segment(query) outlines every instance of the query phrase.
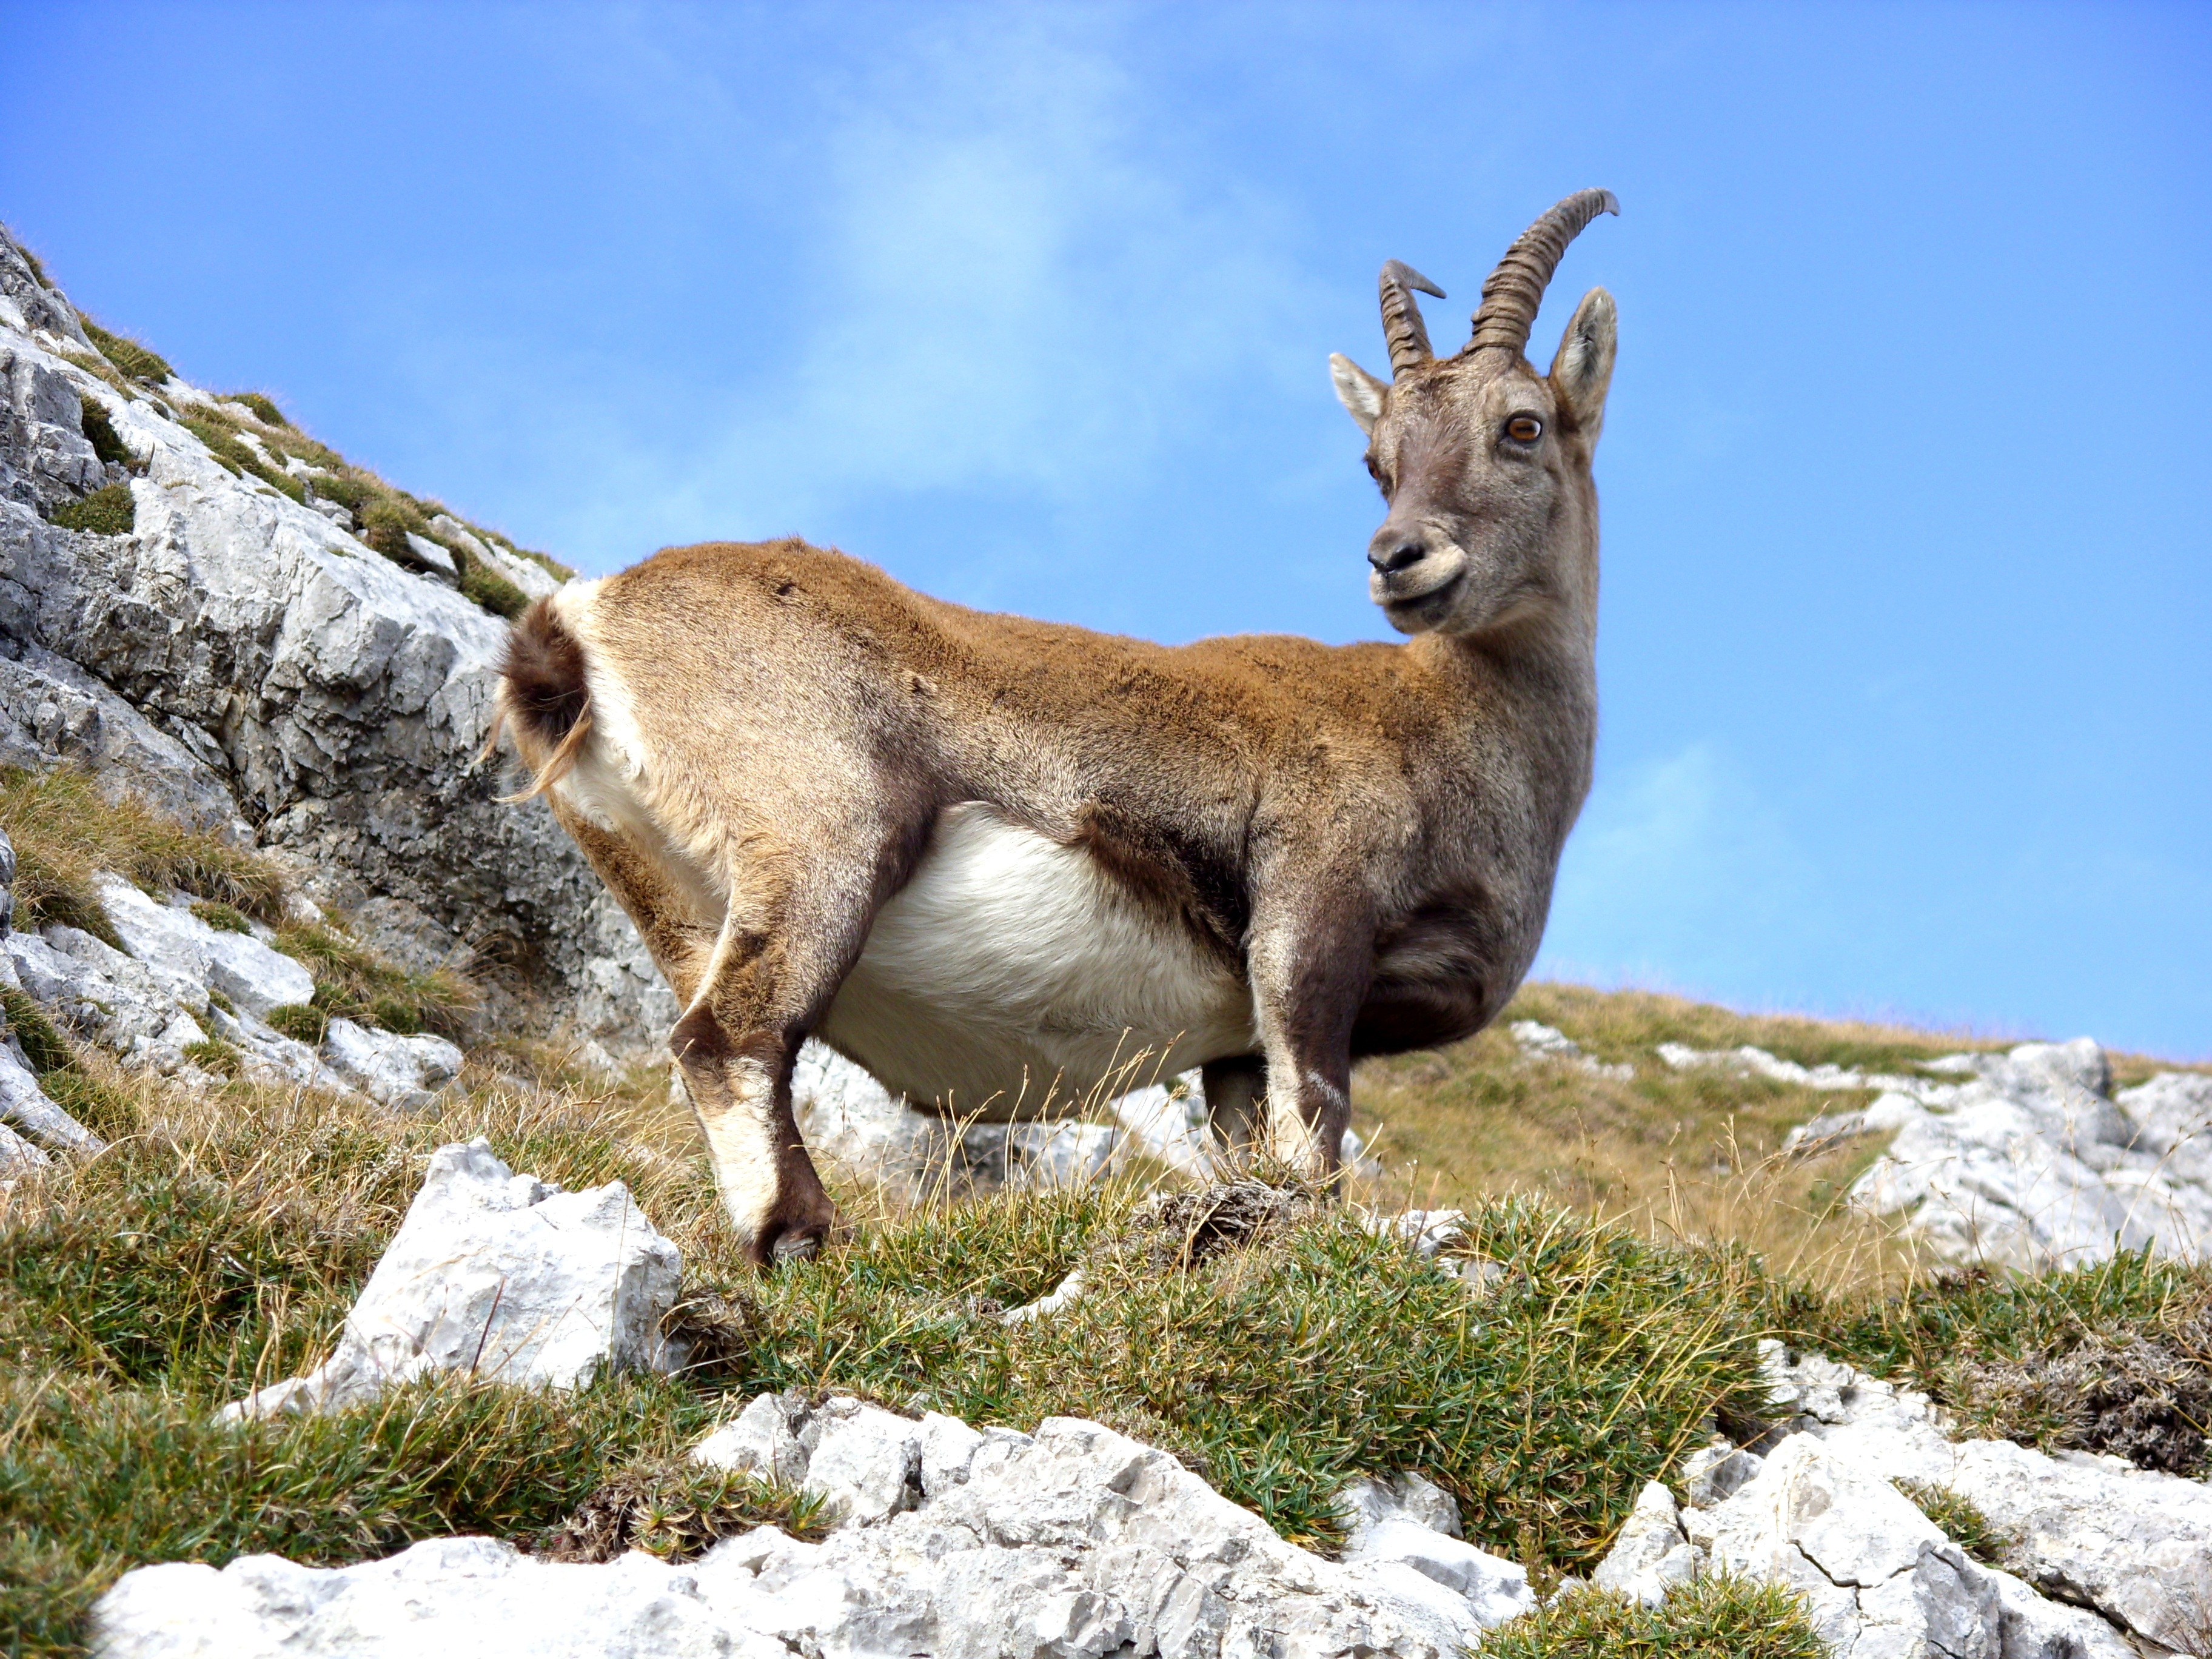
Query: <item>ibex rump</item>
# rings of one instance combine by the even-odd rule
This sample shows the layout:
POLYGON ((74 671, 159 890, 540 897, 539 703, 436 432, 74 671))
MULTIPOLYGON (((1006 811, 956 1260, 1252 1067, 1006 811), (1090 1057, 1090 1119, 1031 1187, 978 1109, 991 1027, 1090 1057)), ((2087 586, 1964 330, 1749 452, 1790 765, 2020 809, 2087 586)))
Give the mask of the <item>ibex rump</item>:
POLYGON ((1390 506, 1369 550, 1370 592, 1409 643, 1328 647, 1296 637, 1241 636, 1172 647, 963 608, 916 594, 861 562, 795 541, 679 548, 538 602, 516 626, 500 696, 502 717, 555 812, 635 921, 685 1010, 671 1037, 733 1223, 757 1261, 812 1253, 836 1219, 793 1123, 789 1079, 802 1040, 817 1034, 918 1102, 962 1114, 1018 1115, 1085 1088, 1141 1049, 1167 1072, 1200 1064, 1216 1133, 1235 1146, 1261 1139, 1322 1176, 1337 1163, 1355 1057, 1455 1041, 1492 1018, 1527 971, 1542 930, 1559 850, 1587 790, 1594 737, 1597 522, 1591 462, 1614 356, 1614 307, 1601 289, 1581 301, 1547 377, 1522 355, 1543 289, 1568 242, 1612 198, 1585 191, 1540 218, 1486 283, 1470 345, 1449 360, 1432 358, 1412 289, 1437 290, 1394 261, 1381 279, 1392 380, 1332 359, 1338 393, 1370 436, 1369 463, 1390 506))

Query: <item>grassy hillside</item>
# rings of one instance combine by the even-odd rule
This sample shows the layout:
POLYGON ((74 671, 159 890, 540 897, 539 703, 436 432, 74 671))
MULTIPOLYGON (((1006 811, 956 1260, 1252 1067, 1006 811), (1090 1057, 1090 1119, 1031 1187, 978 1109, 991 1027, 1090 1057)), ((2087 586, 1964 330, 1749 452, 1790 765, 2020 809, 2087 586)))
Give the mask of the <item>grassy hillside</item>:
MULTIPOLYGON (((1774 1334, 1929 1385, 1984 1429, 2044 1444, 2136 1449, 2152 1422, 2160 1467, 2198 1471, 2212 1397, 2212 1273, 2126 1257, 2094 1271, 2017 1280, 1921 1274, 1883 1230, 1834 1202, 1864 1151, 1796 1164, 1771 1156, 1788 1127, 1841 1103, 1814 1091, 1657 1065, 1653 1043, 1759 1044, 1788 1058, 1895 1067, 1967 1044, 1954 1036, 1740 1015, 1648 995, 1547 986, 1528 989, 1507 1018, 1545 1020, 1630 1078, 1524 1056, 1504 1033, 1361 1069, 1357 1104, 1389 1167, 1350 1197, 1381 1209, 1447 1201, 1470 1210, 1468 1238, 1443 1265, 1486 1259, 1481 1273, 1445 1273, 1294 1185, 1208 1198, 1134 1175, 1094 1190, 909 1205, 844 1180, 837 1194, 855 1230, 816 1262, 756 1279, 731 1248, 694 1126, 653 1065, 608 1079, 556 1040, 508 1035, 478 1043, 460 1085, 420 1115, 234 1082, 201 1091, 118 1069, 14 999, 8 1011, 46 1082, 116 1143, 98 1158, 19 1181, 0 1198, 0 1651, 79 1653, 90 1601, 131 1565, 271 1550, 323 1564, 377 1557, 426 1535, 479 1530, 573 1556, 632 1544, 679 1556, 757 1520, 811 1523, 798 1495, 688 1469, 682 1450, 761 1389, 850 1389, 889 1405, 1030 1428, 1047 1414, 1088 1415, 1168 1449, 1298 1542, 1335 1548, 1331 1498, 1349 1474, 1416 1468, 1455 1492, 1474 1540, 1523 1562, 1547 1588, 1599 1559, 1642 1486, 1713 1431, 1757 1432, 1756 1341, 1774 1334), (484 1133, 509 1164, 573 1188, 620 1178, 684 1251, 696 1368, 680 1378, 617 1378, 568 1398, 453 1379, 331 1418, 217 1428, 215 1407, 319 1359, 441 1144, 484 1133), (1079 1264, 1097 1288, 1057 1317, 1007 1328, 992 1316, 1048 1291, 1079 1264), (2127 1417, 2118 1431, 2084 1402, 2111 1400, 2119 1376, 2127 1417)), ((107 863, 277 914, 270 867, 18 778, 0 802, 31 878, 24 916, 94 915, 84 872, 107 863)), ((1717 1582, 1649 1615, 1596 1597, 1496 1636, 1498 1653, 1811 1653, 1802 1619, 1771 1591, 1717 1582)), ((397 994, 333 932, 315 959, 318 976, 377 1006, 397 994)))
MULTIPOLYGON (((1366 1062, 1354 1075, 1355 1126, 1391 1172, 1385 1191, 1409 1201, 1459 1206, 1516 1193, 1536 1193, 1585 1215, 1617 1219, 1649 1237, 1733 1242, 1759 1252, 1774 1267, 1832 1286, 1899 1283, 1916 1266, 1908 1241, 1843 1203, 1850 1184, 1881 1151, 1878 1139, 1844 1142, 1809 1158, 1781 1154, 1788 1131, 1823 1114, 1868 1104, 1871 1091, 1819 1090, 1717 1069, 1674 1071, 1656 1057, 1662 1042, 1712 1050, 1752 1045, 1799 1065, 1907 1074, 1939 1055, 2005 1048, 2015 1039, 1790 1015, 1753 1015, 1654 993, 1539 983, 1524 986, 1505 1014, 1481 1035, 1445 1050, 1366 1062), (1525 1056, 1509 1032, 1519 1020, 1536 1020, 1561 1031, 1601 1066, 1634 1067, 1633 1079, 1599 1074, 1568 1060, 1525 1056)), ((2118 1085, 2139 1082, 2171 1063, 2120 1054, 2111 1056, 2118 1085)))

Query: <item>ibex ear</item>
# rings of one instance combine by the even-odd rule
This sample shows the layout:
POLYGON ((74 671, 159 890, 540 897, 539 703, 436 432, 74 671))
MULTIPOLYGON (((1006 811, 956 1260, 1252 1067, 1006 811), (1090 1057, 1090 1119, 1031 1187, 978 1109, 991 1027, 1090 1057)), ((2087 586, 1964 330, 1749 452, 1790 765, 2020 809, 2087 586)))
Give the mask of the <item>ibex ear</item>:
POLYGON ((1614 363, 1617 342, 1617 312, 1612 295, 1602 287, 1591 289, 1582 300, 1563 337, 1548 376, 1556 398, 1571 414, 1575 422, 1595 440, 1602 425, 1604 405, 1614 363))
POLYGON ((1332 354, 1329 360, 1332 378, 1338 398, 1364 431, 1370 434, 1382 413, 1388 386, 1341 354, 1332 354))

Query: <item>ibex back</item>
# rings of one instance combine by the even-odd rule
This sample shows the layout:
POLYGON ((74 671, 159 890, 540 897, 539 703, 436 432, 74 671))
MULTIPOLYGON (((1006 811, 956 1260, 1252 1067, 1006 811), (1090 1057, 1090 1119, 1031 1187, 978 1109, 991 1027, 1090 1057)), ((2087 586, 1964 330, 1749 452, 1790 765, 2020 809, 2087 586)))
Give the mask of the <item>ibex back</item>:
POLYGON ((1614 307, 1602 289, 1583 299, 1547 377, 1522 353, 1543 289, 1569 240, 1613 200, 1594 190, 1561 202, 1520 238, 1486 283, 1468 347, 1436 360, 1412 293, 1439 291, 1394 260, 1380 283, 1393 379, 1332 359, 1338 393, 1364 429, 1389 513, 1367 551, 1370 593, 1408 643, 1328 647, 1299 638, 1248 635, 1172 647, 961 608, 915 593, 857 560, 795 542, 684 547, 538 601, 516 626, 501 693, 501 717, 554 812, 628 911, 685 1010, 670 1036, 733 1224, 760 1262, 814 1252, 836 1219, 794 1124, 789 1084, 800 1043, 815 1034, 919 1103, 962 1115, 1024 1116, 1075 1098, 1138 1055, 1162 1074, 1199 1064, 1216 1134, 1232 1147, 1260 1141, 1322 1178, 1336 1167, 1356 1057, 1450 1042, 1480 1029, 1510 998, 1537 949, 1561 847, 1587 791, 1594 737, 1597 515, 1591 465, 1615 350, 1614 307))

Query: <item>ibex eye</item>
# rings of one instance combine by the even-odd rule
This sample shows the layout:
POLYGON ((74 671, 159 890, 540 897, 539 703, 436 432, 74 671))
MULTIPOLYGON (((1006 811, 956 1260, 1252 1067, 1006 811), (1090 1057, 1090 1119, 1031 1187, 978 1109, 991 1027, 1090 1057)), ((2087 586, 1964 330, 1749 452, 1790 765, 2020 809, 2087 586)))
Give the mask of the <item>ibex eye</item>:
POLYGON ((1541 421, 1534 416, 1523 414, 1513 416, 1505 423, 1505 434, 1516 442, 1525 444, 1534 442, 1541 434, 1543 428, 1541 421))

